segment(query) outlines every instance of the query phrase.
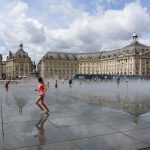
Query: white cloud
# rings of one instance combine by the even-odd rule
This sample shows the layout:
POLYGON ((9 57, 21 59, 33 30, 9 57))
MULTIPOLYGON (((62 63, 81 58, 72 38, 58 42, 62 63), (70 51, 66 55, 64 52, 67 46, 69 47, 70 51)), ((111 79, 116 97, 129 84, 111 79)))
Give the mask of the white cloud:
MULTIPOLYGON (((38 61, 47 51, 52 50, 78 52, 98 50, 119 48, 126 45, 131 40, 131 36, 134 31, 138 32, 142 34, 150 31, 150 17, 148 12, 145 7, 144 9, 139 2, 133 2, 129 4, 126 4, 122 10, 104 10, 99 7, 100 10, 93 14, 84 10, 84 9, 80 7, 78 8, 74 7, 69 1, 63 0, 60 4, 53 3, 47 6, 49 11, 44 14, 45 19, 44 22, 40 19, 35 18, 30 16, 29 11, 31 9, 27 3, 23 2, 17 2, 12 4, 8 7, 7 11, 0 13, 0 40, 3 41, 3 45, 9 50, 12 50, 14 53, 18 48, 19 41, 23 41, 25 49, 34 60, 38 61), (60 24, 56 27, 56 24, 60 24)), ((42 14, 37 14, 40 16, 37 18, 43 17, 42 14)), ((146 39, 145 41, 150 41, 146 39)), ((4 53, 4 50, 1 52, 4 53)), ((109 3, 112 1, 108 1, 109 3)))
POLYGON ((9 11, 7 15, 9 16, 7 17, 14 17, 12 18, 17 17, 19 17, 17 16, 23 15, 23 17, 28 9, 28 5, 27 4, 22 2, 17 2, 19 3, 16 3, 15 7, 14 7, 9 11))

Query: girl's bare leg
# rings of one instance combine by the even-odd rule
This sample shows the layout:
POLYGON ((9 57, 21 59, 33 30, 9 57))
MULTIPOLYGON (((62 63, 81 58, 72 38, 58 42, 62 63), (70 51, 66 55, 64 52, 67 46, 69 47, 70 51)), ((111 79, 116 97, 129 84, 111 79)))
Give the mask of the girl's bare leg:
POLYGON ((40 111, 44 110, 40 104, 39 102, 42 101, 42 98, 39 96, 36 102, 36 105, 42 110, 40 111))
POLYGON ((41 105, 44 106, 45 110, 46 108, 46 112, 49 112, 49 109, 48 108, 44 102, 43 98, 42 100, 41 98, 41 105))

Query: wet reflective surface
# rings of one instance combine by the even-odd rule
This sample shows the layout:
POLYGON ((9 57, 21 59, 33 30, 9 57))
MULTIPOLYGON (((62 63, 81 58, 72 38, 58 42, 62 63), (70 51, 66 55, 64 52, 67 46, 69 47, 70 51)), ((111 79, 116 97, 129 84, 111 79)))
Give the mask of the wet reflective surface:
POLYGON ((67 81, 65 84, 58 82, 58 88, 55 90, 55 81, 50 82, 50 86, 45 96, 45 100, 50 110, 50 115, 40 114, 39 108, 35 105, 37 94, 35 90, 37 83, 35 82, 23 83, 21 82, 16 85, 11 83, 8 93, 1 84, 0 86, 0 95, 1 105, 0 109, 1 113, 0 120, 0 150, 42 150, 92 150, 135 150, 150 147, 150 81, 129 81, 128 86, 123 80, 118 87, 115 82, 94 82, 88 83, 84 82, 80 85, 78 81, 75 82, 70 89, 67 81))

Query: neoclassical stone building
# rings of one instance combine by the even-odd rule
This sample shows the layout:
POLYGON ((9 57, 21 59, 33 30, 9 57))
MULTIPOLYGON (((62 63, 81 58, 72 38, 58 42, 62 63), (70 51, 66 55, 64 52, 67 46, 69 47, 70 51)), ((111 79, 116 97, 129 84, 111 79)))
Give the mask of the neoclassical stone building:
POLYGON ((74 75, 78 74, 79 65, 78 58, 77 54, 72 53, 54 52, 47 52, 39 62, 38 65, 38 73, 43 77, 52 77, 50 78, 56 77, 64 79, 70 78, 74 75))
POLYGON ((3 68, 2 63, 2 55, 0 53, 0 80, 2 77, 2 66, 3 68))
POLYGON ((2 79, 6 79, 6 61, 2 61, 2 79))
POLYGON ((70 78, 77 74, 100 74, 121 75, 150 75, 150 46, 148 46, 144 45, 139 42, 138 41, 138 36, 135 32, 133 35, 133 42, 123 48, 110 51, 106 51, 91 53, 73 53, 51 52, 47 52, 38 63, 38 70, 39 74, 43 77, 53 77, 57 76, 59 78, 63 78, 65 79, 70 78))
POLYGON ((9 50, 9 55, 6 60, 6 74, 7 78, 15 78, 20 76, 21 77, 29 77, 32 71, 32 63, 31 59, 28 55, 24 50, 23 48, 23 44, 21 43, 19 46, 19 48, 17 52, 13 53, 10 51, 9 50))

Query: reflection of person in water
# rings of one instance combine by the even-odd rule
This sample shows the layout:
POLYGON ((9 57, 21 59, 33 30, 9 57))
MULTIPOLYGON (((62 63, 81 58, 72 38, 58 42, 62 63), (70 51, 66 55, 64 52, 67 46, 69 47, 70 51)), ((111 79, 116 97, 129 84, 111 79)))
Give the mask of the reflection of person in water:
POLYGON ((120 76, 117 76, 116 82, 119 87, 120 81, 120 76))
POLYGON ((44 126, 44 124, 48 118, 49 115, 47 114, 43 116, 40 118, 40 119, 35 125, 38 131, 37 135, 34 136, 37 138, 39 146, 38 144, 38 150, 42 150, 42 149, 41 145, 45 144, 46 140, 44 133, 45 133, 44 126))
POLYGON ((6 80, 5 83, 5 87, 7 93, 8 91, 10 80, 6 80))
POLYGON ((55 82, 55 88, 59 87, 58 86, 57 79, 55 82))

